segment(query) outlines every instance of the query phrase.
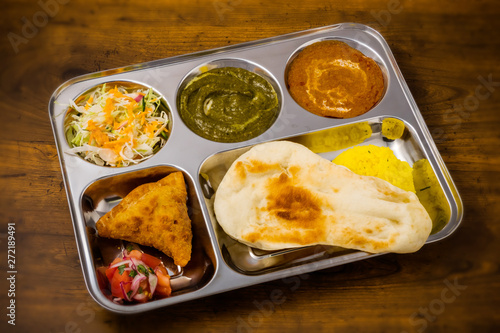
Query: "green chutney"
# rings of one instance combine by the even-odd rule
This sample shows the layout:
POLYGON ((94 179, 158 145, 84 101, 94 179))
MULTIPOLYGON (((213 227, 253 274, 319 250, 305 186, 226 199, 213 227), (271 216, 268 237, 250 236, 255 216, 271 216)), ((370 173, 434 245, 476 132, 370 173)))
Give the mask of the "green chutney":
POLYGON ((180 94, 179 103, 179 109, 180 115, 186 125, 194 132, 204 138, 218 142, 239 142, 251 139, 265 132, 275 121, 279 112, 279 103, 277 94, 272 85, 264 78, 245 69, 232 67, 224 67, 210 70, 199 75, 189 82, 180 94))

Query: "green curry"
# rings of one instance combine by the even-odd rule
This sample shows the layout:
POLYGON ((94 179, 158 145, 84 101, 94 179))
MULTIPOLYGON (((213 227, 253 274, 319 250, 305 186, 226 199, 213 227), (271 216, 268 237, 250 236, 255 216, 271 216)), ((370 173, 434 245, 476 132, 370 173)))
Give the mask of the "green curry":
POLYGON ((264 78, 243 68, 225 67, 211 70, 199 75, 189 82, 180 94, 179 107, 180 116, 188 127, 197 134, 207 139, 218 142, 239 142, 253 138, 261 134, 269 128, 277 118, 279 110, 279 104, 277 95, 272 85, 264 78))

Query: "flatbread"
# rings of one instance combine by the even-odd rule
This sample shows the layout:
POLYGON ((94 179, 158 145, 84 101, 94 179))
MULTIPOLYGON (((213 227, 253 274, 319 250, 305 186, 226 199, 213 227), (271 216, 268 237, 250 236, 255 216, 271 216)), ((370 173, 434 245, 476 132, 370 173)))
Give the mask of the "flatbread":
POLYGON ((274 250, 318 244, 332 245, 375 253, 384 252, 407 253, 417 251, 426 241, 431 231, 432 221, 414 193, 402 190, 379 178, 358 175, 319 156, 300 144, 284 141, 260 144, 254 147, 234 161, 221 182, 215 194, 214 210, 218 222, 226 233, 237 240, 250 246, 266 250, 274 250))
POLYGON ((187 212, 187 192, 182 172, 174 172, 157 182, 144 184, 134 189, 115 207, 97 221, 96 225, 99 236, 116 239, 120 239, 156 248, 172 258, 177 266, 185 266, 191 258, 192 240, 191 222, 187 212))

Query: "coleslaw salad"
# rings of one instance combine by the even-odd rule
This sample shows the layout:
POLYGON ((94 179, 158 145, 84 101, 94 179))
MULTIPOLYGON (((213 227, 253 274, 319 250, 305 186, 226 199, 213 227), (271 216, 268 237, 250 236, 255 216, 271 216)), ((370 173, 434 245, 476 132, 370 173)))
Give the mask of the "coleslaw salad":
POLYGON ((104 84, 90 93, 78 105, 71 99, 65 123, 65 131, 67 140, 71 148, 66 153, 79 155, 84 159, 101 166, 121 167, 136 164, 149 158, 163 146, 168 138, 169 132, 168 128, 169 120, 167 112, 161 108, 161 97, 150 88, 128 89, 122 86, 115 86, 110 89, 104 84))

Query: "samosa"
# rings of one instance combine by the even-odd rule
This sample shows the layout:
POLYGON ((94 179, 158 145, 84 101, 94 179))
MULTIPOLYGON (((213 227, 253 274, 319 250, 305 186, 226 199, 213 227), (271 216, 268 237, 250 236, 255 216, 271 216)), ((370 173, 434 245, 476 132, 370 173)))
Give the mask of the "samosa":
POLYGON ((125 240, 147 246, 151 246, 163 252, 174 260, 175 265, 184 266, 190 261, 192 246, 192 236, 191 223, 187 210, 187 192, 182 172, 174 172, 156 182, 144 184, 134 189, 115 207, 98 220, 96 224, 99 236, 109 238, 125 240))

